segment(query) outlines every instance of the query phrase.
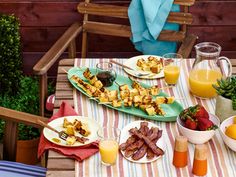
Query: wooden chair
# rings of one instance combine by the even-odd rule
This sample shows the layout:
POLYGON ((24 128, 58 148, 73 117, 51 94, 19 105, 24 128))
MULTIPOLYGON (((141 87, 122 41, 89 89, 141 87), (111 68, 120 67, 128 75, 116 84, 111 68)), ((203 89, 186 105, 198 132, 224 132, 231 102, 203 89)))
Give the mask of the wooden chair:
POLYGON ((43 117, 30 114, 17 111, 1 107, 0 108, 0 119, 6 120, 5 121, 5 125, 3 143, 3 159, 6 160, 15 161, 16 157, 16 149, 18 130, 17 131, 18 125, 17 127, 18 123, 24 123, 24 124, 33 126, 37 128, 42 128, 38 122, 38 120, 40 120, 46 122, 48 121, 48 119, 43 117))
MULTIPOLYGON (((52 65, 54 64, 64 51, 68 48, 69 59, 76 57, 76 37, 82 32, 82 42, 81 57, 85 58, 87 54, 88 38, 88 33, 98 34, 102 35, 106 35, 131 38, 130 26, 122 24, 109 23, 93 21, 91 20, 90 16, 104 16, 108 17, 124 19, 128 19, 127 11, 128 7, 121 6, 100 4, 90 3, 89 0, 85 0, 85 2, 78 3, 78 12, 84 15, 84 19, 82 24, 76 22, 69 27, 66 31, 56 42, 49 50, 38 62, 33 68, 35 73, 40 76, 40 104, 41 106, 40 111, 41 115, 45 115, 44 114, 45 97, 47 96, 47 72, 52 65)), ((184 58, 188 58, 196 41, 197 36, 187 33, 187 25, 191 24, 193 20, 192 14, 188 12, 189 6, 194 5, 195 0, 174 0, 174 3, 180 5, 182 10, 181 12, 170 12, 167 21, 171 23, 177 23, 181 25, 181 30, 177 32, 176 31, 164 30, 161 33, 158 39, 165 41, 174 41, 179 43, 178 53, 182 55, 184 58)))

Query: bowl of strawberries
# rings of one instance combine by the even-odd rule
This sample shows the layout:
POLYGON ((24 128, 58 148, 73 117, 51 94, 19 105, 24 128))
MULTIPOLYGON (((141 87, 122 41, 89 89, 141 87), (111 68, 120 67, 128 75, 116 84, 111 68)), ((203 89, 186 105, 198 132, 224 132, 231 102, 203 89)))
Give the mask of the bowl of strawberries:
POLYGON ((204 107, 198 104, 185 109, 184 109, 177 118, 177 125, 179 130, 182 135, 187 137, 189 142, 193 143, 194 144, 202 144, 209 141, 214 135, 216 130, 219 126, 220 125, 220 121, 217 116, 214 115, 210 113, 208 113, 204 107))

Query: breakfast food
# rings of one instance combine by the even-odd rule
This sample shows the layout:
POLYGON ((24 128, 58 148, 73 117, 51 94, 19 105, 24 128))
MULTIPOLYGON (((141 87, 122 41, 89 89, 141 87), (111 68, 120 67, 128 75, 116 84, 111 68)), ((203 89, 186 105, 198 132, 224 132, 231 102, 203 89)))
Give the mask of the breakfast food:
POLYGON ((146 60, 142 58, 138 59, 136 64, 141 70, 145 71, 149 71, 156 74, 160 73, 160 72, 163 68, 162 60, 158 58, 153 56, 150 56, 146 59, 148 60, 146 60))
POLYGON ((64 118, 62 127, 65 128, 65 132, 69 135, 67 139, 66 140, 66 144, 68 145, 72 145, 76 143, 77 142, 79 142, 83 144, 87 141, 89 140, 86 138, 91 132, 90 131, 87 123, 84 123, 76 119, 72 122, 68 121, 68 119, 66 118, 64 118), (81 137, 75 135, 78 134, 78 133, 82 135, 81 137), (85 137, 83 137, 84 135, 85 137))
POLYGON ((130 157, 134 160, 138 160, 142 158, 146 155, 146 158, 150 160, 154 158, 155 156, 159 156, 164 154, 164 151, 156 145, 156 142, 161 138, 162 134, 162 130, 158 129, 157 127, 153 127, 149 128, 148 123, 149 122, 141 122, 140 124, 140 128, 138 129, 137 127, 129 129, 130 136, 124 143, 120 144, 119 149, 123 152, 126 157, 130 157))
POLYGON ((184 124, 185 127, 194 130, 198 130, 202 131, 215 129, 218 127, 209 119, 209 115, 208 113, 203 106, 202 106, 198 104, 194 106, 192 106, 182 111, 179 116, 180 116, 180 118, 184 124))
POLYGON ((79 87, 87 93, 91 97, 98 100, 99 104, 109 104, 116 108, 124 106, 128 108, 133 107, 139 108, 151 116, 160 115, 165 115, 165 111, 162 108, 161 104, 171 104, 175 101, 174 97, 170 97, 158 96, 160 89, 157 85, 147 88, 143 87, 139 82, 130 78, 132 82, 131 87, 126 84, 120 85, 116 83, 119 87, 118 86, 118 90, 109 90, 103 87, 99 84, 96 85, 95 83, 98 83, 99 80, 92 74, 87 67, 83 73, 83 75, 88 81, 88 83, 76 75, 72 75, 71 80, 75 82, 77 85, 79 87))
POLYGON ((225 134, 229 137, 236 140, 236 124, 234 124, 236 123, 232 124, 227 127, 226 126, 225 134))

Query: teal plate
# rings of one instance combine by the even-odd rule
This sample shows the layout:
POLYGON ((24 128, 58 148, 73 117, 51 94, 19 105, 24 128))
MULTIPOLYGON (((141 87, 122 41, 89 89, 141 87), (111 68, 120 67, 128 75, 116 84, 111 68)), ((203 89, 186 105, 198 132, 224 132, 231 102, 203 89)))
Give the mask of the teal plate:
MULTIPOLYGON (((176 121, 176 119, 179 114, 183 109, 183 108, 179 102, 175 101, 171 104, 162 104, 161 106, 164 110, 166 114, 163 116, 160 115, 150 116, 145 112, 138 108, 132 107, 127 107, 121 106, 123 107, 116 108, 111 105, 107 104, 102 104, 110 108, 129 114, 139 117, 159 121, 169 122, 172 121, 176 121)), ((74 81, 70 79, 72 75, 75 75, 87 82, 83 75, 84 68, 73 67, 68 71, 68 75, 67 75, 70 82, 74 87, 84 94, 90 98, 92 97, 89 95, 83 90, 79 87, 77 85, 74 81)), ((131 89, 131 87, 132 82, 129 78, 119 75, 117 75, 116 82, 120 84, 126 84, 130 86, 131 89)), ((113 84, 112 86, 108 87, 107 88, 107 89, 112 90, 119 90, 117 84, 113 84)), ((160 96, 168 96, 165 92, 161 92, 157 95, 160 96)), ((96 69, 90 68, 90 70, 92 74, 96 74, 96 69)), ((151 87, 149 85, 142 83, 140 84, 145 88, 151 87)), ((157 96, 153 96, 154 99, 157 96)), ((98 102, 98 99, 94 101, 98 102)))

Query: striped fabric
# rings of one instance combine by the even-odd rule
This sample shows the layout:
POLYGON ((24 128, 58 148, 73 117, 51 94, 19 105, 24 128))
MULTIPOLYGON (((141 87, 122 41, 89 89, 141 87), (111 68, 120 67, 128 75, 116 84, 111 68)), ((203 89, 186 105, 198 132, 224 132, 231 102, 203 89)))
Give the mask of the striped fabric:
MULTIPOLYGON (((194 144, 189 143, 188 162, 188 166, 184 168, 175 168, 172 164, 173 152, 175 136, 180 134, 178 130, 175 122, 169 123, 164 122, 150 121, 158 125, 163 130, 163 134, 166 144, 165 155, 156 161, 151 163, 145 164, 132 163, 124 158, 120 152, 116 165, 110 167, 106 167, 101 164, 100 161, 99 153, 80 163, 76 161, 75 166, 76 177, 114 177, 118 176, 133 177, 142 177, 146 176, 151 177, 172 177, 179 176, 177 177, 195 176, 191 173, 194 154, 194 144)), ((133 121, 142 120, 142 119, 128 114, 122 113, 98 104, 94 101, 88 99, 74 88, 74 96, 75 110, 81 115, 94 118, 97 121, 104 126, 113 126, 121 129, 126 125, 133 121)), ((208 165, 208 171, 207 176, 212 177, 223 177, 236 176, 236 153, 230 150, 224 143, 220 135, 220 133, 217 129, 215 136, 207 144, 209 150, 208 165)), ((187 83, 189 71, 192 65, 193 60, 186 60, 183 64, 179 81, 176 87, 164 90, 165 92, 178 98, 185 98, 178 101, 183 105, 184 109, 185 108, 198 103, 204 105, 205 108, 212 113, 214 113, 215 105, 215 99, 207 99, 203 100, 193 97, 189 92, 187 83)), ((75 59, 75 66, 83 66, 95 68, 97 62, 108 59, 85 59, 87 60, 75 59)), ((164 79, 157 79, 153 80, 142 80, 145 84, 154 85, 158 84, 161 88, 165 86, 164 79)), ((128 75, 118 66, 114 66, 114 67, 118 74, 126 76, 128 75)), ((122 62, 124 60, 120 59, 116 61, 122 62)))
POLYGON ((0 177, 45 177, 46 175, 46 168, 41 167, 32 165, 28 165, 20 163, 8 161, 0 160, 0 177))

